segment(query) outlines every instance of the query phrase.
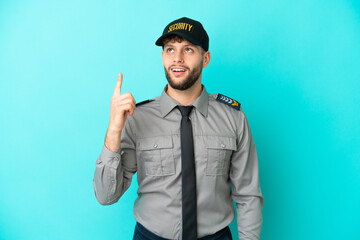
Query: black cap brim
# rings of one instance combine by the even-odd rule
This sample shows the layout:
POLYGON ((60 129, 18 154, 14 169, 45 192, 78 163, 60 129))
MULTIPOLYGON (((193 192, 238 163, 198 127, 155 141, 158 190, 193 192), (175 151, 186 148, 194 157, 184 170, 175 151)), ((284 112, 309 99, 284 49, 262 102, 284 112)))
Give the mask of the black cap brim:
POLYGON ((196 45, 201 46, 201 43, 200 43, 187 35, 188 34, 183 34, 180 32, 169 32, 171 33, 167 33, 163 35, 159 38, 158 39, 155 44, 158 46, 163 46, 163 40, 167 37, 172 35, 176 35, 181 37, 193 44, 196 45))

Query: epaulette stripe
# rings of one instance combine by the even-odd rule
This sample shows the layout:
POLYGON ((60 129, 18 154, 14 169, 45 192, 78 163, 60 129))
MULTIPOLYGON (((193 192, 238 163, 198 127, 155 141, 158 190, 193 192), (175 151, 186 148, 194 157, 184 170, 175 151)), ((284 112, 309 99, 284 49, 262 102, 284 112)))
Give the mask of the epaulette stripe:
POLYGON ((146 100, 138 103, 136 103, 136 107, 153 101, 155 100, 151 99, 150 100, 146 100))
POLYGON ((216 100, 218 101, 226 104, 233 108, 234 108, 239 111, 241 106, 241 104, 235 100, 223 95, 219 93, 218 94, 216 100))

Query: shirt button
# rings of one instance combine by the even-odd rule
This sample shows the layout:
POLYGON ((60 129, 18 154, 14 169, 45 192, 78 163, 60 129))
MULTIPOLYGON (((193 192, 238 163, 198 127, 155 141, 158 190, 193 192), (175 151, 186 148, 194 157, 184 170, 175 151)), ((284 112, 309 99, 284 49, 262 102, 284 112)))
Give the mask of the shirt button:
POLYGON ((156 144, 155 143, 153 147, 156 148, 159 146, 156 144))
POLYGON ((223 144, 220 145, 222 146, 220 147, 225 148, 225 145, 223 144))

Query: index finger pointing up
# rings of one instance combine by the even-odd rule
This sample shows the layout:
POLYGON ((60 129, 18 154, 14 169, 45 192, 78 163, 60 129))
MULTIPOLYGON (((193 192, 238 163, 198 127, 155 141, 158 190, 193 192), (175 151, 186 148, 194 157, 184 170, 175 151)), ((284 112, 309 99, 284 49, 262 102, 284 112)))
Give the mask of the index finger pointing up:
POLYGON ((113 95, 120 95, 122 82, 123 76, 121 72, 120 72, 118 77, 116 85, 114 91, 113 95))

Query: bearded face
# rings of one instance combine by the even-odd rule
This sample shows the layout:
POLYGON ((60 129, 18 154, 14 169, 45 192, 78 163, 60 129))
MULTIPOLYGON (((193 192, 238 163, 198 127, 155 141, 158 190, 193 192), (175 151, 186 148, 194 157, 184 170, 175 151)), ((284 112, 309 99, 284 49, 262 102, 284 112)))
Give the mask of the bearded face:
POLYGON ((164 66, 165 73, 167 80, 169 84, 173 89, 180 90, 186 90, 193 86, 200 76, 201 75, 203 66, 202 61, 200 61, 198 65, 194 66, 191 70, 190 68, 186 66, 181 64, 177 65, 174 64, 167 68, 164 66), (183 78, 183 80, 180 79, 183 78))
POLYGON ((174 89, 179 90, 186 90, 192 87, 201 78, 202 71, 204 64, 208 64, 209 53, 203 51, 202 47, 193 44, 184 39, 179 39, 178 41, 172 40, 165 43, 162 53, 162 59, 166 77, 168 81, 169 86, 174 89))

